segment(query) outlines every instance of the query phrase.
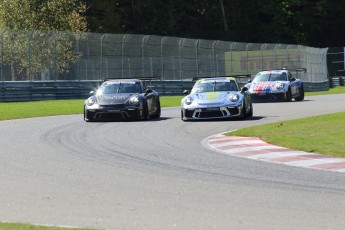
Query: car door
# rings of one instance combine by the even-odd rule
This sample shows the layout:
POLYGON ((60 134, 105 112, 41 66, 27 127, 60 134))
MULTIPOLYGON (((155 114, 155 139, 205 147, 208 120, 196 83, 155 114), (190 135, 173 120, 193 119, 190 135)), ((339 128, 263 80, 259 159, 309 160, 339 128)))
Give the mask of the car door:
POLYGON ((290 72, 288 74, 290 85, 292 95, 296 95, 298 92, 298 85, 296 79, 297 78, 294 78, 290 72))

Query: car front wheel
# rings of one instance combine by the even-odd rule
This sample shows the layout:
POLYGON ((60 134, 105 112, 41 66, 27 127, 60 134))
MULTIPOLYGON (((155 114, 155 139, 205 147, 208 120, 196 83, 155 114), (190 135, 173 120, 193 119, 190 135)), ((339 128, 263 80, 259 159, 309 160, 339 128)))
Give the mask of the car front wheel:
POLYGON ((91 116, 90 118, 90 116, 86 109, 85 108, 84 106, 84 121, 89 122, 95 121, 94 120, 91 116))
POLYGON ((290 87, 286 93, 286 99, 285 97, 286 102, 291 102, 292 100, 292 96, 291 89, 290 87))

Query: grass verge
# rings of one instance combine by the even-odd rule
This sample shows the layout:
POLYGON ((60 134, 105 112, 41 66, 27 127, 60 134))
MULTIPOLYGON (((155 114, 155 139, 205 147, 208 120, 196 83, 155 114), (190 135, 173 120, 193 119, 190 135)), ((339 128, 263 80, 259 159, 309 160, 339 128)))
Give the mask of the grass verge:
POLYGON ((259 137, 265 142, 284 147, 297 150, 334 156, 339 157, 345 157, 345 131, 345 112, 318 116, 275 123, 251 127, 238 130, 234 132, 228 133, 225 135, 232 136, 242 136, 259 137))
MULTIPOLYGON (((77 100, 54 100, 40 101, 18 102, 4 102, 0 103, 0 120, 7 120, 14 119, 27 118, 58 115, 79 114, 83 114, 83 107, 84 99, 79 99, 77 100)), ((161 107, 179 106, 183 96, 161 96, 161 107)))
POLYGON ((79 228, 68 228, 49 226, 40 226, 28 224, 20 223, 1 223, 0 221, 0 229, 3 230, 91 230, 93 229, 79 228))
MULTIPOLYGON (((249 127, 226 134, 230 136, 233 135, 244 136, 259 137, 264 141, 276 145, 297 150, 339 157, 345 157, 345 141, 344 143, 345 133, 342 131, 345 127, 345 112, 327 115, 323 115, 294 120, 275 123, 271 124, 249 127)), ((332 88, 328 91, 310 92, 306 92, 306 96, 311 96, 320 95, 345 93, 345 87, 337 86, 339 87, 332 88)))

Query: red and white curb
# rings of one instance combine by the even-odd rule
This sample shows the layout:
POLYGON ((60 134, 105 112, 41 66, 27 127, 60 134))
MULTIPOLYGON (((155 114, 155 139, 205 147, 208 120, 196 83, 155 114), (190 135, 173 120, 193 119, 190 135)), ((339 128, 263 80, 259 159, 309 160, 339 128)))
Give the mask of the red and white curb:
POLYGON ((229 155, 264 161, 272 163, 276 163, 293 166, 334 171, 341 172, 345 172, 345 158, 339 158, 323 155, 294 150, 269 144, 256 137, 244 137, 234 136, 216 135, 207 140, 207 144, 213 149, 229 155))

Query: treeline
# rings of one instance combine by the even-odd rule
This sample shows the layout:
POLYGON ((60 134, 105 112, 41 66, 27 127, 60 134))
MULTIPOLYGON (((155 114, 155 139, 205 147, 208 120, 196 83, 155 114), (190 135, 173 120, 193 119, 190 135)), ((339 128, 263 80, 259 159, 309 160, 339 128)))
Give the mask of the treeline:
POLYGON ((108 33, 125 33, 159 35, 243 42, 262 43, 274 43, 297 44, 315 47, 321 47, 344 46, 345 40, 345 20, 344 13, 345 1, 333 0, 217 0, 89 0, 83 0, 87 6, 86 16, 89 30, 93 32, 108 33))
POLYGON ((168 36, 207 39, 240 42, 263 43, 279 43, 305 45, 313 47, 344 47, 345 29, 345 17, 343 12, 345 8, 345 1, 335 0, 9 0, 0 0, 0 29, 23 30, 60 30, 85 31, 101 33, 128 34, 138 34, 168 36))

